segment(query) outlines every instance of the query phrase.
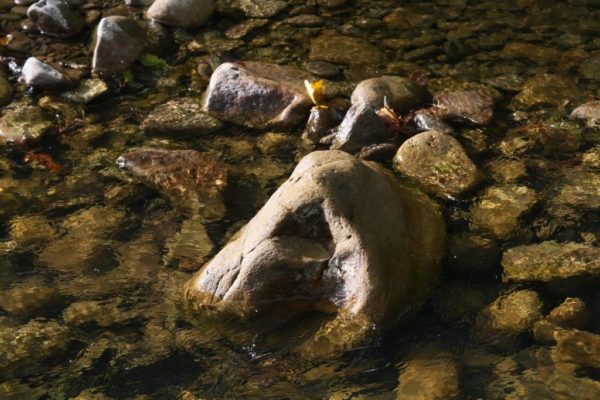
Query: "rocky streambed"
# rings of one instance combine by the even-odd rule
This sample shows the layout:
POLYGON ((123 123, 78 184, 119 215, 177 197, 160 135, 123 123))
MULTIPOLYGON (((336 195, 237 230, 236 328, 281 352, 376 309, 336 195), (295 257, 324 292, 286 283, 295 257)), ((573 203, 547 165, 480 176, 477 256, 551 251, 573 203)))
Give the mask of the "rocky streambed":
POLYGON ((600 212, 600 3, 593 0, 571 0, 557 4, 534 0, 506 1, 219 0, 151 1, 0 0, 0 399, 585 399, 600 398, 600 212))

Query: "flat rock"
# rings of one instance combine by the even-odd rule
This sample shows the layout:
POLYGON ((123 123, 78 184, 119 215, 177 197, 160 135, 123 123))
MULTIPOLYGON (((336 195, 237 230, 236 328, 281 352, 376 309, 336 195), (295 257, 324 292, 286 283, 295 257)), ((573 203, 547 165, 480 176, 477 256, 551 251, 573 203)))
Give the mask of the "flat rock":
POLYGON ((223 125, 220 121, 204 112, 200 101, 192 98, 178 98, 159 106, 150 113, 142 123, 141 127, 146 133, 153 134, 164 134, 180 136, 192 136, 209 134, 221 129, 223 125))
POLYGON ((394 169, 416 180, 440 197, 453 197, 473 188, 478 181, 479 175, 476 165, 469 158, 458 141, 449 135, 440 132, 428 131, 416 135, 404 142, 394 157, 394 169))
POLYGON ((193 150, 138 149, 130 151, 120 156, 117 161, 118 166, 127 170, 152 188, 169 198, 174 206, 182 209, 193 214, 198 214, 209 220, 221 218, 226 211, 221 194, 227 184, 228 171, 225 165, 211 157, 193 150))
POLYGON ((138 22, 127 17, 119 16, 110 16, 102 19, 98 25, 96 33, 96 39, 92 63, 92 69, 93 73, 101 76, 108 76, 125 71, 133 64, 144 50, 146 40, 146 36, 145 32, 138 22))
POLYGON ((329 343, 343 348, 347 343, 340 343, 347 329, 356 328, 353 332, 362 337, 375 326, 384 328, 416 312, 426 299, 439 271, 439 262, 443 253, 444 224, 438 206, 419 191, 404 186, 391 174, 375 164, 361 161, 346 153, 338 151, 317 151, 302 159, 291 176, 275 193, 257 214, 186 286, 186 296, 201 309, 236 313, 245 317, 265 317, 286 320, 297 310, 334 310, 338 317, 324 325, 315 335, 321 348, 330 348, 329 343))
POLYGON ((444 119, 459 120, 466 121, 481 125, 486 125, 491 120, 493 113, 493 101, 489 96, 483 93, 475 91, 459 91, 441 94, 434 97, 434 104, 437 110, 437 115, 444 119))
POLYGON ((525 82, 521 91, 518 95, 514 97, 509 106, 512 110, 529 109, 537 107, 564 107, 571 103, 580 103, 584 97, 583 94, 574 81, 555 74, 544 74, 530 78, 525 82))
POLYGON ((222 63, 212 74, 203 102, 203 109, 219 119, 258 129, 271 128, 288 129, 298 124, 306 119, 312 103, 306 92, 303 81, 311 77, 303 71, 294 68, 259 62, 222 63))
POLYGON ((583 120, 589 127, 600 127, 600 101, 593 101, 581 105, 574 109, 570 115, 571 119, 583 120))
POLYGON ((384 106, 384 98, 387 99, 387 103, 397 114, 402 114, 406 113, 424 102, 426 98, 426 94, 425 90, 409 79, 397 76, 384 76, 365 80, 359 83, 354 90, 351 97, 352 104, 363 103, 377 111, 384 106))
POLYGON ((349 65, 354 64, 380 64, 383 60, 383 54, 380 49, 363 39, 348 36, 334 35, 323 35, 311 40, 309 59, 313 61, 323 61, 332 63, 349 65))
POLYGON ((62 71, 48 64, 41 61, 34 57, 30 57, 25 62, 22 69, 22 75, 24 80, 27 85, 39 90, 60 90, 68 88, 77 82, 62 71))
POLYGON ((69 37, 77 34, 84 28, 84 18, 71 7, 67 1, 63 0, 41 0, 36 3, 31 5, 27 11, 27 15, 38 27, 41 33, 49 36, 62 37, 69 37))
POLYGON ((559 243, 548 241, 543 243, 513 247, 505 252, 502 259, 503 272, 503 280, 517 282, 539 281, 544 282, 558 281, 570 278, 600 276, 600 248, 580 243, 559 243))
POLYGON ((486 189, 482 195, 471 208, 470 213, 471 222, 477 227, 481 228, 491 233, 497 238, 503 240, 507 240, 516 232, 519 227, 519 221, 520 217, 531 209, 538 202, 538 196, 534 190, 527 187, 514 184, 504 184, 486 189))
POLYGON ((108 91, 108 85, 101 79, 95 78, 93 79, 88 79, 84 80, 75 88, 69 91, 63 93, 62 96, 67 99, 76 103, 85 104, 89 103, 100 96, 108 91))
POLYGON ((582 140, 581 131, 578 127, 561 129, 561 128, 548 124, 538 123, 533 123, 527 125, 511 129, 507 132, 505 136, 496 146, 501 153, 508 156, 520 156, 527 154, 543 155, 549 157, 564 153, 577 151, 581 145, 582 140))
POLYGON ((52 123, 40 108, 32 106, 19 106, 20 107, 7 111, 0 120, 0 144, 5 144, 10 143, 21 144, 32 143, 36 142, 52 127, 52 123))
POLYGON ((147 18, 164 24, 182 28, 190 29, 199 27, 205 24, 207 20, 211 17, 216 8, 215 0, 155 0, 146 13, 147 18))

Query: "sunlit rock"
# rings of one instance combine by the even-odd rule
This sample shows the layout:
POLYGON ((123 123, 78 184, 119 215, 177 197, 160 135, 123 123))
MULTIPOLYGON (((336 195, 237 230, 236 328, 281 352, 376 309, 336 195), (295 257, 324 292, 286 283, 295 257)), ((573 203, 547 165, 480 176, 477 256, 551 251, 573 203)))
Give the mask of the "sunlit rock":
POLYGON ((147 18, 164 24, 182 28, 196 28, 202 26, 208 20, 215 10, 215 4, 214 0, 155 0, 146 13, 147 18))
POLYGON ((70 37, 80 32, 84 26, 84 18, 70 6, 68 1, 62 0, 41 0, 30 6, 27 12, 28 17, 35 23, 43 34, 58 37, 70 37))
POLYGON ((0 120, 0 145, 9 143, 22 144, 31 144, 37 142, 52 126, 52 122, 40 108, 32 106, 18 106, 17 108, 6 111, 0 120))
POLYGON ((437 206, 423 194, 398 182, 391 174, 375 164, 359 161, 351 155, 336 150, 310 153, 300 162, 291 176, 273 195, 263 208, 189 283, 186 289, 187 297, 204 310, 233 312, 249 318, 267 314, 272 318, 286 319, 300 311, 313 309, 333 313, 339 317, 326 324, 314 335, 316 348, 331 350, 344 344, 351 325, 355 341, 373 329, 373 325, 384 328, 415 313, 424 302, 438 273, 438 263, 443 253, 444 224, 437 206))
POLYGON ((223 125, 220 121, 202 111, 200 101, 190 98, 178 98, 161 105, 154 109, 141 124, 141 129, 150 134, 182 136, 196 136, 209 134, 221 129, 223 125))
POLYGON ((466 121, 481 125, 486 125, 491 119, 493 115, 493 101, 489 96, 481 92, 475 91, 456 91, 437 95, 434 99, 434 103, 437 115, 445 119, 458 120, 466 121))
POLYGON ((92 61, 92 72, 100 76, 109 76, 115 74, 121 73, 128 69, 144 50, 146 39, 146 33, 138 22, 133 19, 122 16, 110 16, 102 19, 98 25, 96 32, 96 39, 92 61))
POLYGON ((581 105, 574 109, 570 115, 570 118, 585 121, 589 127, 600 127, 600 101, 593 101, 581 105))

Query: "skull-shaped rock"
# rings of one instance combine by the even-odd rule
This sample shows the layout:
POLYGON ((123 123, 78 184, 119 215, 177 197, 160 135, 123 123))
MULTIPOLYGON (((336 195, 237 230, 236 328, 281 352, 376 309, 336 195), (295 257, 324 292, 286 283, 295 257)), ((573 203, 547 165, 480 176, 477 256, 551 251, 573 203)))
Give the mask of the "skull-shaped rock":
POLYGON ((209 262, 196 274, 186 287, 186 296, 203 310, 235 312, 244 316, 255 315, 291 315, 297 310, 334 312, 339 319, 357 318, 368 323, 360 326, 384 328, 417 311, 425 301, 439 273, 439 262, 443 255, 444 223, 438 205, 418 190, 407 185, 375 163, 363 162, 342 151, 318 151, 307 155, 298 165, 288 180, 280 187, 252 220, 209 262))

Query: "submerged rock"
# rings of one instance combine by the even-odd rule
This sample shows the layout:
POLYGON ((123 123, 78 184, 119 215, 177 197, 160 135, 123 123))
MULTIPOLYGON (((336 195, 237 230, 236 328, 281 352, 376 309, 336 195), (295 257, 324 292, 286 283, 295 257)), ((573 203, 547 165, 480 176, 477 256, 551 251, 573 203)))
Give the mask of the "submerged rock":
POLYGON ((55 311, 62 304, 63 298, 59 291, 53 287, 45 285, 38 278, 33 278, 22 283, 19 287, 15 287, 5 291, 0 291, 0 308, 16 317, 21 318, 35 316, 48 315, 55 311))
POLYGON ((208 256, 212 253, 214 245, 208 234, 204 225, 200 218, 193 217, 183 222, 179 232, 172 238, 167 241, 166 246, 167 252, 163 260, 166 265, 171 265, 175 264, 181 269, 195 271, 207 261, 208 256))
POLYGON ((39 90, 59 90, 67 88, 77 83, 63 72, 55 68, 48 64, 42 62, 34 57, 29 57, 23 66, 22 75, 24 80, 27 85, 39 90))
POLYGON ((557 362, 562 362, 571 363, 582 367, 586 367, 600 369, 600 335, 594 334, 589 332, 574 330, 558 330, 553 334, 557 344, 556 349, 553 353, 553 359, 557 362))
POLYGON ((483 229, 491 233, 497 238, 503 240, 507 240, 516 232, 519 227, 519 221, 520 217, 529 211, 538 201, 538 197, 535 191, 525 186, 521 186, 514 184, 505 184, 488 188, 471 208, 471 220, 474 225, 483 229))
POLYGON ((190 29, 202 26, 211 16, 215 10, 216 6, 214 0, 156 0, 146 12, 147 18, 158 22, 177 27, 190 29))
POLYGON ((375 46, 361 38, 337 35, 322 35, 311 40, 309 59, 313 61, 320 61, 329 62, 337 64, 378 64, 382 62, 383 58, 383 53, 375 46))
POLYGON ((270 18, 278 14, 289 6, 285 1, 279 0, 237 0, 241 9, 246 15, 247 17, 256 18, 270 18))
POLYGON ((400 365, 401 371, 399 378, 399 383, 396 392, 396 398, 399 400, 450 400, 458 397, 460 393, 459 386, 459 378, 460 372, 457 364, 452 354, 434 345, 429 345, 425 347, 412 352, 407 359, 400 365))
POLYGON ((570 118, 575 119, 582 120, 586 122, 589 127, 600 127, 600 101, 593 101, 581 105, 574 109, 570 115, 570 118))
POLYGON ((30 6, 27 12, 28 17, 34 22, 42 33, 50 36, 61 37, 70 37, 80 32, 84 26, 84 20, 82 16, 72 9, 68 2, 64 0, 41 0, 30 6))
POLYGON ((213 73, 203 101, 203 109, 219 119, 258 129, 271 128, 278 128, 283 129, 290 128, 305 120, 312 103, 306 92, 303 81, 310 77, 304 72, 294 68, 259 62, 222 63, 213 73))
POLYGON ((7 111, 0 120, 0 144, 14 143, 17 144, 31 144, 37 141, 52 127, 52 123, 40 108, 32 106, 21 106, 7 111))
POLYGON ((374 325, 385 328, 416 312, 424 302, 439 272, 439 262, 443 253, 444 223, 437 205, 417 190, 405 187, 390 174, 374 163, 361 162, 347 153, 336 151, 320 151, 309 154, 300 162, 291 176, 274 194, 258 213, 187 285, 186 296, 203 309, 235 312, 245 317, 266 316, 287 320, 298 310, 313 309, 337 313, 337 318, 324 325, 314 337, 325 347, 343 347, 343 332, 351 324, 359 330, 352 334, 362 338, 374 325))
POLYGON ((416 180, 440 197, 453 197, 473 188, 478 181, 479 174, 476 166, 466 154, 458 141, 449 135, 440 132, 431 131, 418 134, 404 142, 394 158, 394 169, 416 180))
POLYGON ((581 144, 581 133, 579 129, 562 129, 549 125, 537 123, 515 128, 508 131, 506 135, 497 145, 498 150, 505 155, 510 156, 519 156, 525 154, 545 155, 549 157, 578 150, 581 144))
POLYGON ((493 113, 493 101, 489 96, 481 92, 473 91, 459 91, 455 92, 451 92, 438 95, 434 98, 434 104, 437 111, 437 115, 444 119, 461 120, 470 122, 481 125, 485 125, 491 120, 493 113))
POLYGON ((570 297, 565 299, 562 303, 551 311, 546 318, 550 322, 562 327, 567 328, 581 329, 587 326, 591 319, 592 315, 586 304, 582 299, 570 297))
POLYGON ((514 97, 509 107, 514 110, 525 109, 548 106, 560 107, 564 107, 571 103, 579 103, 583 98, 583 94, 574 81, 565 78, 558 75, 550 74, 544 74, 529 79, 525 83, 520 93, 514 97))
POLYGON ((561 216, 575 214, 584 210, 594 211, 600 209, 600 173, 595 171, 584 168, 574 168, 566 171, 564 178, 557 183, 552 195, 548 201, 548 208, 550 213, 554 215, 561 216))
POLYGON ((90 79, 84 80, 74 89, 64 93, 61 95, 65 98, 76 103, 86 104, 92 101, 108 91, 108 86, 103 80, 95 78, 97 79, 90 79))
POLYGON ((222 128, 223 124, 215 118, 202 111, 201 102, 192 98, 178 98, 159 106, 150 113, 142 123, 141 127, 146 133, 155 134, 165 134, 181 136, 194 135, 203 135, 212 133, 222 128))
POLYGON ((503 272, 503 280, 517 282, 535 281, 548 282, 577 277, 600 277, 600 248, 580 243, 558 243, 549 241, 538 244, 520 246, 511 248, 505 252, 502 259, 503 272))
POLYGON ((127 17, 119 16, 110 16, 102 19, 98 25, 96 33, 96 39, 92 63, 92 69, 93 73, 101 76, 108 76, 117 73, 121 73, 130 67, 144 50, 146 35, 144 31, 138 22, 127 17))
POLYGON ((118 166, 127 170, 139 178, 145 183, 170 199, 174 206, 193 213, 198 213, 206 219, 217 219, 223 216, 226 210, 221 195, 227 184, 228 171, 226 166, 211 157, 193 150, 138 149, 130 151, 120 156, 117 161, 118 166))

